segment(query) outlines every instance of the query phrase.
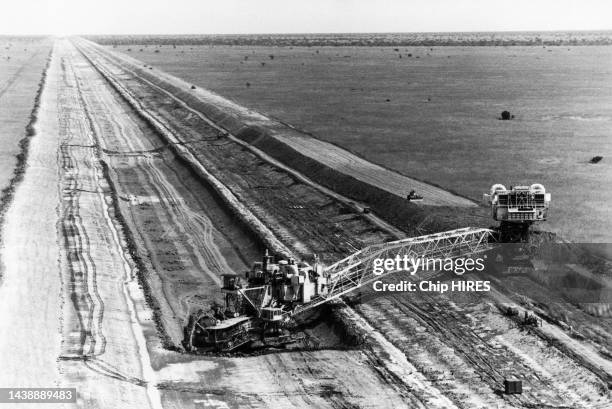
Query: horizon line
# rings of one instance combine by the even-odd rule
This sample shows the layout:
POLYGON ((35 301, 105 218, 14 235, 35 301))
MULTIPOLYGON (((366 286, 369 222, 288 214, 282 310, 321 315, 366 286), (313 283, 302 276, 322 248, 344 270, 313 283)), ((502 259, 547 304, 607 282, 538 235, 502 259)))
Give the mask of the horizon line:
POLYGON ((363 35, 386 34, 467 34, 490 33, 540 33, 569 32, 578 33, 601 32, 612 32, 612 28, 601 28, 599 29, 544 29, 500 30, 479 30, 457 31, 381 31, 359 32, 274 32, 228 33, 205 33, 201 32, 195 33, 105 33, 86 33, 59 35, 48 33, 39 34, 27 33, 0 33, 0 36, 26 36, 39 37, 43 36, 62 37, 101 36, 240 36, 263 35, 363 35))

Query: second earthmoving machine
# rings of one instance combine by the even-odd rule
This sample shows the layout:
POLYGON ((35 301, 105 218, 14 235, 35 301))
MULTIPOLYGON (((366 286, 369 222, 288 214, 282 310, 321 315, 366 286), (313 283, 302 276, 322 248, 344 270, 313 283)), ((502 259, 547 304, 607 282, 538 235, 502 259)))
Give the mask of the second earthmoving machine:
POLYGON ((504 185, 498 184, 494 184, 491 188, 489 194, 484 194, 483 199, 485 203, 491 207, 492 213, 494 220, 500 221, 500 241, 505 242, 514 242, 527 241, 529 229, 533 223, 546 220, 551 199, 551 194, 547 193, 543 185, 537 183, 530 186, 512 186, 508 190, 504 185))
POLYGON ((411 202, 419 202, 423 201, 423 196, 417 194, 415 190, 411 190, 407 196, 406 197, 407 200, 411 202))
POLYGON ((492 247, 491 241, 493 230, 479 228, 465 228, 369 246, 329 266, 323 266, 316 257, 313 265, 291 259, 276 262, 268 253, 243 276, 232 274, 223 275, 224 306, 216 306, 210 311, 201 310, 191 316, 185 330, 184 346, 190 352, 230 352, 246 344, 264 346, 278 346, 295 342, 295 333, 290 329, 295 323, 295 317, 338 298, 396 271, 390 269, 379 275, 374 273, 373 264, 375 259, 420 258, 454 258, 465 257, 488 250, 492 247))

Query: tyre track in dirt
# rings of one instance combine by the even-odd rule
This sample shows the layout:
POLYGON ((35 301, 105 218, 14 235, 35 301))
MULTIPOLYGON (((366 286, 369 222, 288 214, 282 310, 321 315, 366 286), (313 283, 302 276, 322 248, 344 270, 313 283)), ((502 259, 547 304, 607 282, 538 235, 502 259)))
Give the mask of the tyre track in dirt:
MULTIPOLYGON (((3 370, 0 376, 3 385, 15 387, 76 387, 78 391, 77 404, 50 405, 59 408, 77 407, 100 408, 160 408, 146 398, 151 383, 146 382, 146 388, 125 380, 136 379, 149 380, 134 335, 134 328, 124 312, 126 298, 121 290, 128 279, 117 271, 123 271, 116 239, 108 235, 108 225, 101 223, 100 217, 106 215, 104 185, 97 177, 98 169, 92 159, 87 122, 79 105, 74 82, 64 82, 63 68, 60 61, 66 50, 57 42, 50 60, 45 85, 41 90, 40 106, 23 179, 16 189, 14 200, 8 210, 3 232, 2 260, 6 268, 6 276, 0 288, 0 315, 1 319, 0 356, 3 370), (90 358, 91 344, 80 332, 95 331, 99 310, 92 310, 87 303, 96 302, 95 291, 99 291, 105 308, 100 333, 108 337, 103 354, 90 358), (87 284, 82 280, 79 286, 70 285, 71 267, 87 269, 87 284), (78 292, 83 309, 75 311, 69 295, 78 292), (65 247, 64 223, 71 235, 71 249, 65 247), (76 211, 77 216, 62 214, 63 210, 76 211), (89 256, 95 263, 95 276, 91 270, 89 256), (73 330, 77 335, 73 337, 63 337, 73 330), (61 150, 60 146, 67 138, 69 142, 61 150)), ((94 353, 101 352, 102 341, 97 335, 94 353)), ((138 289, 132 289, 132 297, 138 289)))
MULTIPOLYGON (((208 124, 212 128, 218 131, 220 135, 227 137, 232 142, 224 142, 229 143, 233 142, 249 150, 260 159, 289 174, 297 180, 316 189, 324 194, 337 200, 352 209, 360 213, 363 212, 367 205, 345 197, 332 190, 325 187, 319 184, 297 171, 275 159, 262 150, 230 133, 226 130, 199 111, 193 108, 186 102, 165 89, 142 77, 139 77, 137 73, 127 67, 123 66, 121 68, 152 88, 170 98, 192 114, 208 124)), ((398 239, 406 237, 405 233, 399 229, 373 214, 365 214, 361 216, 365 218, 375 225, 386 231, 391 232, 398 239)), ((199 141, 176 142, 180 144, 188 144, 199 141)), ((101 55, 95 50, 89 50, 98 55, 101 55)), ((209 138, 209 140, 219 140, 219 138, 209 138)), ((104 59, 112 56, 103 56, 104 59)), ((354 247, 354 251, 359 250, 354 247)))
POLYGON ((406 354, 425 376, 437 385, 460 407, 468 408, 477 407, 562 407, 582 408, 597 407, 610 401, 604 385, 594 374, 570 359, 560 351, 541 341, 526 328, 521 328, 501 315, 493 305, 481 302, 472 304, 456 305, 443 297, 427 296, 408 297, 397 295, 388 298, 376 298, 365 303, 357 308, 381 331, 387 333, 391 341, 406 354), (504 379, 509 376, 517 376, 523 380, 524 390, 522 395, 504 396, 500 393, 504 379), (568 374, 562 374, 555 369, 562 363, 567 369, 568 374))
POLYGON ((61 167, 64 173, 62 201, 63 205, 59 222, 66 251, 67 267, 69 271, 69 285, 70 291, 69 298, 73 305, 79 329, 71 329, 70 333, 65 335, 65 340, 70 347, 64 352, 64 356, 77 355, 84 355, 93 356, 103 354, 106 340, 100 329, 104 312, 104 304, 97 289, 96 278, 96 267, 90 252, 90 241, 79 212, 79 199, 82 189, 79 185, 79 170, 76 162, 71 155, 71 149, 81 149, 63 143, 60 145, 61 167))
MULTIPOLYGON (((372 401, 364 396, 355 395, 357 392, 339 385, 337 381, 318 379, 324 374, 320 367, 323 363, 329 368, 334 367, 332 355, 344 355, 353 368, 358 362, 369 363, 368 358, 357 352, 333 352, 324 354, 324 360, 313 358, 311 372, 315 375, 306 383, 298 382, 301 378, 291 381, 293 373, 298 373, 304 369, 302 363, 294 363, 294 360, 303 361, 303 353, 282 354, 282 361, 271 356, 252 358, 262 366, 262 371, 256 376, 271 376, 272 388, 281 387, 275 393, 253 390, 251 399, 259 400, 263 398, 272 407, 285 407, 289 404, 295 407, 302 407, 306 404, 313 407, 351 407, 351 401, 372 401)), ((182 208, 186 202, 175 191, 182 185, 174 180, 167 185, 159 175, 159 171, 167 176, 168 170, 162 165, 166 162, 157 157, 149 155, 144 156, 134 155, 133 151, 144 151, 157 146, 140 145, 129 138, 123 138, 130 132, 107 129, 104 123, 112 123, 104 119, 104 109, 99 109, 94 100, 102 98, 102 89, 89 89, 88 105, 96 112, 96 121, 101 143, 105 151, 113 153, 104 158, 111 165, 111 171, 118 179, 117 187, 121 197, 126 197, 126 192, 121 193, 122 188, 130 191, 127 177, 122 176, 122 165, 137 170, 137 176, 132 180, 142 189, 145 184, 151 184, 150 190, 132 191, 135 206, 128 206, 124 200, 122 208, 127 207, 135 212, 143 197, 151 198, 155 197, 168 202, 168 209, 182 208)), ((188 235, 197 238, 210 227, 210 223, 201 217, 207 212, 186 207, 184 214, 179 214, 177 219, 168 218, 167 223, 179 223, 188 235), (183 227, 187 223, 195 225, 192 230, 183 227), (205 228, 198 229, 198 223, 204 224, 205 228)), ((376 382, 377 376, 372 370, 364 369, 365 382, 376 382)), ((90 87, 96 79, 83 71, 78 74, 90 87)), ((236 375, 244 374, 251 369, 236 362, 236 375)), ((396 391, 386 400, 397 403, 391 406, 401 407, 396 391)), ((343 379, 353 376, 354 372, 345 373, 334 370, 329 373, 342 374, 343 379)), ((142 223, 135 226, 143 235, 152 234, 142 228, 142 223)), ((195 246, 207 246, 208 243, 195 241, 195 246)), ((234 385, 241 391, 245 386, 241 383, 234 385)), ((410 395, 409 391, 402 391, 407 400, 410 395)), ((128 115, 123 115, 124 124, 128 123, 128 115)), ((377 384, 379 388, 390 388, 382 384, 377 384)), ((105 82, 99 87, 109 87, 105 82)), ((213 285, 213 290, 218 289, 218 285, 213 285)), ((186 240, 179 237, 176 241, 186 240)))
MULTIPOLYGON (((379 364, 375 366, 380 370, 379 376, 391 385, 397 385, 400 390, 404 387, 403 382, 407 382, 410 386, 405 396, 405 399, 412 401, 412 405, 416 407, 420 406, 420 398, 415 398, 414 393, 418 396, 422 396, 429 402, 436 406, 440 403, 435 402, 444 402, 444 399, 437 394, 435 390, 427 385, 427 381, 415 383, 405 378, 405 374, 411 373, 410 370, 404 371, 401 376, 397 377, 390 373, 388 369, 383 365, 381 365, 382 361, 379 361, 379 364), (417 392, 412 392, 416 390, 417 392)), ((291 370, 287 368, 282 370, 284 373, 291 370)), ((398 370, 401 364, 395 364, 399 367, 393 370, 398 370)), ((369 358, 374 360, 374 357, 369 358)))
POLYGON ((58 96, 60 137, 58 151, 60 167, 61 204, 59 213, 58 230, 65 244, 60 251, 60 262, 63 267, 63 287, 62 354, 60 358, 60 368, 67 377, 81 386, 79 394, 89 407, 109 407, 104 402, 115 402, 111 406, 149 407, 160 408, 158 391, 155 384, 141 325, 135 310, 134 301, 137 292, 132 288, 133 276, 121 242, 120 233, 111 221, 108 193, 109 187, 104 179, 93 118, 86 104, 83 91, 77 79, 74 65, 69 53, 62 49, 61 54, 62 81, 58 96))
MULTIPOLYGON (((55 113, 52 105, 46 100, 54 88, 53 64, 48 64, 43 75, 46 80, 40 84, 34 113, 38 120, 30 123, 35 134, 29 142, 27 165, 20 169, 19 182, 15 184, 10 204, 6 209, 6 216, 2 220, 2 281, 0 285, 0 356, 1 363, 0 382, 3 386, 56 387, 69 387, 68 383, 58 371, 56 357, 60 352, 60 335, 58 330, 60 309, 59 305, 58 240, 56 226, 56 208, 58 201, 57 163, 56 158, 57 141, 54 134, 46 134, 46 129, 53 129, 55 124, 52 118, 55 113)), ((70 405, 55 405, 59 408, 66 408, 70 405)))
MULTIPOLYGON (((476 395, 473 401, 475 407, 486 407, 490 405, 503 404, 504 400, 496 392, 501 375, 494 368, 498 365, 505 365, 505 360, 517 360, 516 366, 509 366, 507 370, 517 370, 545 390, 525 397, 524 401, 517 401, 519 405, 533 405, 535 401, 545 405, 549 403, 555 405, 572 402, 582 407, 588 407, 585 398, 592 389, 587 383, 592 382, 592 377, 582 385, 580 394, 572 396, 567 395, 565 386, 556 387, 550 379, 538 380, 541 372, 537 366, 522 360, 518 351, 507 349, 498 354, 488 350, 481 359, 470 359, 466 354, 471 353, 478 356, 479 350, 472 348, 462 348, 463 342, 471 342, 481 345, 483 341, 470 331, 466 336, 460 331, 445 331, 446 327, 430 326, 432 333, 436 334, 434 340, 443 344, 447 348, 458 349, 458 361, 450 367, 451 373, 459 368, 453 365, 467 365, 472 373, 483 373, 491 377, 485 382, 478 377, 459 379, 457 386, 464 389, 473 383, 476 395)), ((396 322, 384 316, 379 316, 386 330, 399 335, 406 331, 402 326, 400 322, 396 322)), ((413 316, 423 321, 424 317, 419 317, 419 311, 407 310, 402 307, 402 303, 395 300, 393 307, 400 314, 413 316)), ((440 315, 440 319, 444 326, 453 327, 453 323, 457 321, 457 317, 440 315)), ((111 74, 125 81, 130 81, 131 77, 117 69, 111 74)), ((393 338, 393 345, 402 348, 401 339, 393 338)), ((144 102, 140 100, 139 105, 146 105, 146 98, 154 97, 145 93, 144 102)), ((568 385, 579 386, 582 380, 574 384, 570 383, 568 385)), ((370 319, 381 314, 369 314, 370 319)), ((427 378, 435 381, 434 377, 428 374, 427 378)), ((143 109, 152 110, 151 105, 143 109)), ((291 239, 290 235, 283 240, 291 239)), ((431 319, 435 322, 434 313, 431 319)), ((176 128, 173 132, 180 132, 176 128)), ((319 235, 325 234, 319 231, 319 235)), ((460 398, 457 402, 462 403, 460 398)))
MULTIPOLYGON (((374 365, 369 367, 378 371, 376 376, 383 380, 385 384, 390 386, 400 393, 404 400, 412 402, 411 406, 422 407, 419 398, 415 397, 412 388, 421 391, 419 396, 428 396, 428 401, 435 402, 444 400, 436 395, 435 390, 430 388, 426 383, 415 383, 408 379, 404 375, 397 377, 390 375, 387 368, 381 365, 382 361, 378 360, 366 353, 368 365, 374 365), (406 382, 411 386, 407 387, 402 382, 406 382)), ((345 407, 347 403, 347 399, 363 399, 363 397, 350 397, 358 391, 356 390, 336 390, 337 386, 333 385, 328 393, 323 393, 325 399, 331 402, 337 402, 331 406, 345 407)), ((293 389, 297 386, 293 385, 281 395, 285 395, 301 397, 294 402, 303 402, 303 398, 304 393, 298 393, 293 389)), ((295 370, 294 366, 288 365, 280 369, 275 369, 280 373, 293 373, 295 370)), ((371 376, 366 369, 364 373, 367 379, 371 376)), ((238 374, 243 371, 238 367, 235 372, 238 374)), ((344 352, 336 352, 335 355, 344 355, 344 352)), ((113 149, 113 151, 122 152, 122 149, 113 149)), ((266 361, 270 360, 271 356, 266 356, 266 361)), ((269 372, 274 367, 266 367, 269 372)), ((338 373, 337 371, 330 371, 329 374, 338 373)), ((256 394, 262 397, 263 391, 256 394)), ((291 354, 299 357, 301 354, 291 354)), ((356 356, 361 356, 361 353, 357 353, 356 356)))
MULTIPOLYGON (((211 171, 219 181, 231 190, 240 203, 249 203, 249 209, 240 210, 239 215, 250 212, 265 225, 261 237, 274 236, 291 245, 302 257, 309 258, 315 253, 334 260, 365 245, 385 241, 394 237, 378 227, 383 221, 376 222, 368 216, 354 213, 348 217, 355 209, 347 211, 348 199, 338 200, 337 194, 328 195, 326 189, 311 182, 303 183, 299 177, 269 162, 263 152, 255 153, 256 149, 244 146, 244 142, 234 142, 232 138, 219 130, 204 116, 188 112, 189 108, 180 104, 175 97, 151 85, 145 78, 130 75, 130 70, 109 61, 103 56, 104 64, 94 64, 113 85, 131 96, 136 82, 139 92, 153 92, 145 98, 128 97, 133 103, 141 108, 153 123, 160 127, 160 132, 176 145, 184 145, 181 154, 191 162, 200 164, 211 171), (208 138, 202 141, 202 134, 212 136, 217 135, 217 141, 226 143, 210 143, 208 138), (121 78, 121 83, 117 83, 113 78, 121 78), (129 77, 128 90, 124 82, 129 77), (155 99, 155 107, 151 106, 151 99, 155 99), (230 161, 219 160, 226 156, 230 161), (348 236, 344 231, 352 231, 348 236)), ((267 243, 275 252, 289 256, 286 250, 279 251, 274 243, 267 243)), ((93 56, 100 55, 87 44, 87 52, 93 56)), ((231 200, 230 207, 237 207, 236 200, 231 200)), ((250 218, 248 224, 258 220, 250 218)))
MULTIPOLYGON (((169 240, 181 257, 192 259, 192 269, 179 280, 186 282, 198 282, 198 288, 191 290, 193 294, 201 293, 211 295, 210 288, 219 288, 221 283, 220 274, 233 271, 236 266, 230 267, 218 247, 216 241, 220 233, 214 227, 210 219, 204 215, 205 204, 198 201, 177 172, 176 167, 180 166, 171 152, 163 150, 163 142, 149 130, 142 135, 135 135, 135 129, 142 129, 143 125, 132 125, 136 128, 126 129, 126 120, 120 121, 104 113, 112 111, 111 102, 108 98, 113 95, 99 91, 108 85, 104 83, 89 90, 87 101, 93 111, 97 112, 97 126, 101 136, 100 140, 102 151, 108 152, 106 160, 119 181, 118 185, 127 208, 132 220, 142 220, 138 207, 148 207, 153 209, 154 219, 164 230, 159 240, 169 240), (138 184, 138 191, 129 187, 138 184), (197 210, 191 207, 197 203, 197 210), (189 274, 194 275, 190 281, 189 274)), ((172 315, 184 321, 190 310, 189 299, 183 294, 178 294, 173 289, 176 280, 162 277, 163 297, 168 300, 172 315)), ((183 269, 182 265, 164 266, 164 254, 154 255, 160 246, 142 224, 134 222, 133 226, 143 240, 156 270, 183 269)), ((90 86, 101 79, 90 79, 83 71, 81 75, 90 86)), ((238 266, 245 268, 245 263, 238 266)))
MULTIPOLYGON (((64 136, 60 141, 58 156, 61 172, 61 190, 62 206, 59 212, 58 227, 64 240, 65 259, 69 275, 64 283, 69 283, 67 297, 71 302, 74 309, 69 311, 76 315, 77 328, 70 328, 68 333, 64 335, 65 348, 63 356, 94 356, 104 354, 106 339, 101 330, 104 313, 104 304, 98 290, 96 264, 92 257, 90 239, 80 214, 81 194, 96 194, 96 188, 88 173, 80 170, 78 157, 94 158, 93 145, 87 140, 88 146, 72 143, 81 139, 74 135, 68 121, 60 119, 60 133, 64 136)), ((64 74, 70 68, 61 60, 64 74)), ((66 322, 74 322, 73 317, 68 317, 66 322)), ((67 85, 67 76, 63 76, 64 85, 67 85)), ((83 101, 72 101, 76 103, 83 101)))

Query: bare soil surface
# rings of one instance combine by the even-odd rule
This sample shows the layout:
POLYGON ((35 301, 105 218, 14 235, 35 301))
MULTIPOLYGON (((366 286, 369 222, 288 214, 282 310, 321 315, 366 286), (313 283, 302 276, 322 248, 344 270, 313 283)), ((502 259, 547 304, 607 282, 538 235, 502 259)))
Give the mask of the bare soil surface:
MULTIPOLYGON (((494 294, 473 304, 455 306, 444 301, 425 299, 422 307, 417 307, 405 297, 385 297, 366 302, 358 307, 373 332, 385 334, 391 352, 402 351, 426 382, 437 384, 436 388, 457 407, 515 407, 571 405, 575 407, 605 407, 609 402, 606 380, 609 375, 589 371, 588 366, 589 356, 596 347, 583 344, 575 345, 572 351, 555 346, 551 356, 550 341, 564 343, 569 337, 567 333, 551 331, 543 337, 534 333, 519 337, 513 332, 512 321, 502 316, 495 308, 491 308, 502 296, 494 294), (527 383, 527 393, 517 397, 506 398, 500 391, 503 379, 510 374, 519 374, 527 383), (567 362, 563 379, 557 382, 559 362, 567 362), (489 320, 497 325, 495 330, 480 327, 481 322, 489 320), (405 340, 414 338, 415 334, 425 335, 406 345, 405 340), (421 323, 414 329, 409 322, 421 323), (416 356, 414 350, 420 351, 416 356)), ((174 133, 181 135, 188 134, 189 130, 173 122, 189 116, 192 125, 197 126, 198 118, 181 112, 185 108, 179 104, 173 105, 173 110, 157 104, 171 104, 171 99, 164 103, 167 94, 159 93, 159 84, 154 85, 134 74, 134 68, 120 59, 96 53, 85 44, 88 55, 94 54, 96 63, 103 66, 131 92, 140 97, 140 104, 149 111, 155 112, 174 133), (113 68, 111 63, 120 64, 113 68)), ((294 249, 300 246, 289 236, 281 236, 281 240, 294 249)), ((204 150, 195 148, 197 160, 210 161, 204 150)), ((288 231, 292 232, 300 226, 288 226, 278 219, 274 222, 287 226, 288 231)), ((253 201, 252 197, 244 196, 246 203, 253 201)), ((378 345, 386 341, 378 338, 378 345)), ((232 156, 226 155, 228 163, 232 156)), ((271 219, 265 219, 267 225, 271 219)))
MULTIPOLYGON (((44 126, 45 134, 33 139, 28 169, 25 177, 16 194, 12 205, 8 210, 3 228, 2 260, 4 276, 0 286, 0 332, 0 354, 3 370, 0 374, 0 384, 21 386, 26 383, 34 387, 64 386, 68 384, 59 373, 56 360, 60 353, 60 320, 61 308, 59 296, 61 287, 58 263, 59 246, 56 228, 57 218, 56 208, 59 201, 57 155, 57 107, 48 101, 40 106, 41 119, 37 127, 39 133, 44 126), (38 324, 34 325, 23 325, 24 320, 38 324), (40 180, 49 182, 41 185, 40 180)), ((49 89, 56 85, 50 80, 49 89)))
POLYGON ((155 307, 160 308, 169 321, 180 318, 172 314, 190 290, 205 298, 218 288, 219 273, 245 266, 234 246, 250 239, 248 234, 241 238, 236 222, 212 206, 214 198, 195 196, 205 191, 203 185, 168 153, 155 155, 148 151, 159 147, 153 134, 71 44, 63 40, 56 45, 42 104, 39 134, 34 139, 32 159, 10 214, 3 257, 7 267, 6 283, 1 288, 4 333, 14 333, 12 337, 2 337, 0 355, 7 370, 3 384, 35 386, 76 386, 79 394, 78 407, 98 408, 119 407, 303 407, 378 407, 403 407, 407 401, 418 400, 389 374, 370 353, 336 350, 271 354, 246 358, 190 357, 163 348, 164 336, 157 332, 155 307), (19 325, 17 321, 27 318, 32 322, 40 320, 40 299, 46 302, 44 321, 39 325, 19 325), (153 274, 158 285, 154 290, 155 281, 138 280, 138 275, 153 274), (371 390, 381 391, 383 398, 370 394, 371 390), (164 233, 172 238, 172 246, 163 238, 164 233), (235 222, 222 226, 223 218, 235 222), (168 230, 161 233, 153 224, 168 230), (138 223, 139 230, 127 230, 138 223), (152 292, 159 304, 152 303, 152 292), (214 228, 208 218, 218 223, 214 228))
MULTIPOLYGON (((120 206, 127 214, 127 225, 135 229, 138 247, 145 251, 141 258, 147 270, 151 291, 161 308, 162 326, 171 343, 177 346, 182 338, 180 331, 185 322, 186 314, 191 308, 206 308, 218 295, 221 273, 244 268, 245 251, 252 248, 260 252, 250 235, 219 209, 215 212, 215 199, 184 165, 168 150, 151 154, 163 143, 142 120, 128 112, 129 108, 92 67, 80 71, 80 78, 86 78, 91 92, 83 91, 85 101, 90 101, 101 132, 100 136, 112 179, 116 180, 120 206), (123 105, 124 113, 120 129, 105 121, 104 107, 123 105), (192 189, 181 189, 181 185, 191 185, 192 189), (223 229, 213 227, 210 218, 223 229), (172 184, 163 181, 171 177, 172 184)), ((385 401, 391 406, 401 406, 405 399, 416 399, 408 393, 395 391, 395 383, 384 378, 388 370, 379 368, 373 357, 360 351, 331 350, 324 352, 291 352, 282 354, 283 360, 272 359, 269 355, 235 360, 214 358, 189 360, 187 367, 179 370, 182 376, 160 380, 165 406, 174 407, 172 401, 178 399, 180 405, 186 406, 209 400, 225 402, 231 406, 252 405, 254 400, 270 407, 349 405, 375 407, 378 399, 358 390, 387 389, 385 401), (208 368, 211 363, 236 366, 232 380, 218 378, 223 394, 202 387, 197 374, 183 379, 184 374, 199 367, 208 368), (246 389, 241 377, 244 370, 247 377, 256 372, 265 377, 269 372, 282 374, 281 379, 288 377, 295 371, 308 373, 300 375, 301 382, 293 386, 271 381, 262 386, 259 382, 246 389), (341 361, 343 370, 335 369, 332 376, 327 368, 336 366, 341 361), (358 380, 352 376, 358 369, 362 375, 358 380), (282 393, 277 390, 282 385, 282 393)), ((165 353, 153 358, 162 373, 175 374, 169 367, 182 366, 172 360, 185 360, 165 353)), ((311 333, 326 345, 334 344, 333 329, 314 327, 311 333), (332 330, 332 338, 322 339, 326 331, 332 330)), ((203 372, 200 376, 209 384, 216 376, 203 372)))
MULTIPOLYGON (((571 337, 568 331, 552 324, 526 331, 495 308, 498 303, 516 303, 509 295, 498 292, 460 304, 434 297, 378 296, 365 288, 354 308, 337 308, 338 319, 309 330, 323 339, 346 323, 366 337, 366 343, 357 350, 269 351, 263 355, 225 356, 194 356, 178 352, 184 320, 192 308, 206 308, 217 296, 221 273, 244 270, 266 244, 303 258, 316 252, 329 262, 371 243, 379 243, 396 237, 384 222, 357 212, 341 195, 332 195, 306 178, 281 167, 221 132, 208 118, 189 109, 153 75, 140 75, 132 63, 83 41, 56 41, 28 166, 6 219, 2 257, 7 277, 0 287, 0 331, 0 356, 7 369, 0 377, 2 384, 24 386, 76 386, 79 392, 78 407, 99 408, 303 407, 340 408, 355 407, 442 408, 541 407, 604 408, 612 403, 606 381, 612 361, 597 355, 597 347, 608 340, 604 326, 596 342, 571 337), (499 392, 504 375, 517 374, 525 380, 525 394, 508 397, 499 392)), ((328 336, 325 346, 345 347, 337 334, 328 336)), ((594 329, 595 322, 583 317, 584 327, 594 329)))
POLYGON ((302 258, 310 258, 316 253, 325 260, 332 261, 363 246, 390 240, 393 236, 382 230, 368 219, 350 209, 342 203, 269 164, 241 145, 229 140, 207 121, 196 116, 165 93, 153 86, 145 79, 135 75, 132 67, 115 62, 87 44, 88 56, 114 76, 121 78, 121 84, 138 97, 138 103, 148 112, 153 112, 156 119, 166 127, 190 153, 224 185, 228 187, 240 201, 249 205, 249 209, 284 243, 288 243, 302 258), (314 219, 319 223, 313 224, 314 219))

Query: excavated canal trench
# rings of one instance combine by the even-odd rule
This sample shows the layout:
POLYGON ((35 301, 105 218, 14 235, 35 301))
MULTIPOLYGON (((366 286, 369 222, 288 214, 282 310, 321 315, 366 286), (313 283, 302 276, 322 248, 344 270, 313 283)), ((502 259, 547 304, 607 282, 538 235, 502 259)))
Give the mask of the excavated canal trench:
MULTIPOLYGON (((213 187, 195 173, 190 165, 172 150, 169 142, 163 138, 127 104, 118 92, 111 87, 101 75, 81 64, 72 64, 67 61, 63 64, 65 70, 74 72, 81 79, 78 88, 83 105, 90 116, 96 115, 92 127, 115 206, 115 215, 124 226, 128 241, 127 245, 138 267, 140 280, 153 310, 158 328, 166 347, 181 350, 182 332, 190 314, 200 309, 207 310, 215 303, 222 304, 221 275, 225 273, 242 273, 263 254, 265 245, 249 225, 237 218, 213 187), (117 120, 111 107, 120 107, 121 121, 117 120)), ((312 341, 307 348, 346 348, 355 343, 356 335, 346 337, 351 331, 337 314, 326 309, 320 314, 316 314, 298 325, 298 331, 306 333, 312 341)), ((259 348, 252 353, 263 353, 265 349, 259 348)), ((303 348, 304 344, 295 344, 292 348, 303 348)), ((244 347, 239 354, 250 353, 244 347)), ((218 136, 210 136, 209 140, 216 141, 218 136)))

